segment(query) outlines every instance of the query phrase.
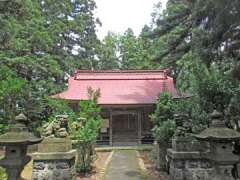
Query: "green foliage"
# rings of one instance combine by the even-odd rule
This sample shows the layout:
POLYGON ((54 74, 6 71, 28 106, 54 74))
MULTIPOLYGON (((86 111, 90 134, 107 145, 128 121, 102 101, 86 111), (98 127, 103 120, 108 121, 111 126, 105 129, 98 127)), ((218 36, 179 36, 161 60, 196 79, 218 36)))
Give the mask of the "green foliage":
POLYGON ((119 35, 109 32, 107 36, 103 40, 101 47, 99 49, 99 69, 120 69, 124 70, 133 69, 152 69, 156 68, 152 62, 150 61, 152 52, 151 45, 151 40, 146 37, 150 30, 149 26, 144 26, 141 33, 139 37, 135 37, 133 30, 129 28, 123 34, 119 35))
POLYGON ((119 48, 118 45, 119 40, 117 35, 113 33, 109 32, 108 34, 103 40, 101 44, 101 46, 99 54, 100 61, 99 65, 99 69, 104 69, 108 70, 119 69, 119 63, 120 65, 119 59, 117 54, 119 50, 117 49, 119 48))
POLYGON ((71 120, 75 119, 75 114, 74 112, 70 107, 68 102, 64 100, 54 99, 50 98, 46 98, 46 103, 48 106, 47 110, 49 111, 45 113, 47 113, 53 117, 55 117, 57 115, 63 114, 67 114, 69 118, 69 120, 71 120))
POLYGON ((98 98, 100 94, 99 90, 95 91, 94 92, 91 88, 88 90, 89 94, 89 100, 83 100, 79 102, 79 111, 80 111, 78 120, 72 125, 76 127, 74 128, 73 126, 72 138, 79 141, 84 142, 89 142, 93 143, 95 142, 98 135, 98 131, 101 125, 102 119, 100 115, 101 108, 97 105, 97 98, 98 98), (76 123, 80 124, 77 128, 76 123))
MULTIPOLYGON (((12 72, 8 69, 10 73, 6 76, 4 78, 4 74, 3 75, 0 82, 0 101, 1 107, 4 107, 6 115, 5 118, 9 119, 13 118, 17 110, 16 104, 19 103, 21 103, 27 95, 24 90, 24 88, 27 89, 28 87, 25 80, 23 78, 19 78, 15 75, 11 75, 12 72)), ((1 73, 5 73, 9 73, 5 71, 4 66, 0 68, 1 73)))
POLYGON ((239 23, 239 10, 240 2, 223 0, 217 2, 212 0, 198 0, 194 1, 180 0, 169 0, 166 9, 162 10, 161 4, 156 4, 153 16, 153 26, 147 36, 152 42, 151 47, 153 56, 152 60, 156 63, 158 67, 170 67, 172 70, 172 75, 176 80, 178 89, 186 92, 190 92, 193 96, 186 106, 188 110, 189 117, 192 119, 193 123, 198 123, 206 125, 207 113, 210 113, 213 109, 217 109, 223 112, 225 116, 231 119, 235 116, 240 115, 236 104, 239 98, 239 61, 240 55, 238 50, 240 39, 238 27, 239 23))
POLYGON ((86 69, 93 69, 97 67, 96 54, 96 50, 100 43, 96 36, 95 30, 99 21, 94 18, 93 12, 96 6, 94 0, 82 0, 66 1, 44 0, 40 1, 36 0, 22 0, 20 1, 2 1, 0 4, 0 112, 6 122, 10 120, 21 110, 32 120, 37 121, 48 118, 47 110, 48 104, 45 97, 61 91, 65 88, 65 81, 69 75, 79 68, 86 69))
POLYGON ((0 179, 3 180, 7 180, 8 179, 7 176, 5 169, 4 170, 1 166, 0 169, 0 179))
POLYGON ((153 129, 152 128, 154 135, 155 139, 160 141, 169 142, 169 141, 173 136, 176 128, 174 120, 172 120, 168 119, 168 120, 162 122, 161 125, 157 126, 155 125, 153 129))
POLYGON ((153 132, 154 136, 157 140, 159 140, 167 142, 170 140, 174 133, 175 129, 175 123, 173 119, 174 111, 174 102, 172 97, 170 93, 161 93, 157 101, 156 106, 155 112, 150 116, 154 124, 153 132))
POLYGON ((201 98, 195 96, 188 99, 184 99, 178 100, 175 101, 174 112, 178 114, 186 115, 185 119, 186 118, 188 118, 189 122, 190 122, 192 127, 191 128, 192 133, 199 133, 208 126, 208 113, 201 108, 200 103, 201 98))
POLYGON ((79 102, 79 106, 80 110, 79 117, 76 121, 72 122, 71 127, 72 131, 71 135, 72 139, 76 140, 76 144, 78 153, 77 168, 76 166, 77 172, 86 172, 90 170, 91 169, 91 165, 93 158, 93 144, 95 144, 102 121, 100 114, 101 109, 100 108, 97 104, 97 100, 100 95, 100 91, 99 90, 95 91, 89 87, 88 92, 89 96, 89 100, 83 100, 79 102))

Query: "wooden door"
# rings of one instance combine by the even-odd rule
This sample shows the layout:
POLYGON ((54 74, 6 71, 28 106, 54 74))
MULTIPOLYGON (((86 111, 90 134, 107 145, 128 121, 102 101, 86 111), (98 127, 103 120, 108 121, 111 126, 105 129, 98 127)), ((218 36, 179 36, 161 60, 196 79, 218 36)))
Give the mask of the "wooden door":
POLYGON ((113 121, 112 125, 113 129, 113 134, 120 134, 125 133, 130 134, 137 134, 137 115, 135 114, 120 114, 116 115, 113 115, 113 121))

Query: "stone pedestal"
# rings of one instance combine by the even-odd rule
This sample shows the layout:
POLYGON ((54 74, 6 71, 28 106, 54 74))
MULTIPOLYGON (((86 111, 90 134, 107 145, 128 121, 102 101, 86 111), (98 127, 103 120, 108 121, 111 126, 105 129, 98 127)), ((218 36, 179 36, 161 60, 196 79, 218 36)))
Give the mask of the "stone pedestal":
POLYGON ((44 180, 48 179, 55 180, 70 180, 75 178, 75 163, 76 151, 72 150, 71 141, 70 139, 64 138, 47 138, 46 137, 40 145, 39 143, 38 152, 33 154, 33 160, 34 158, 33 165, 32 180, 44 180))
POLYGON ((207 152, 201 151, 202 147, 207 147, 207 145, 203 143, 203 144, 199 143, 198 141, 194 141, 192 138, 188 138, 182 137, 183 138, 178 138, 173 140, 172 146, 173 148, 172 149, 168 149, 168 155, 170 162, 170 180, 212 180, 212 174, 214 170, 210 161, 205 158, 207 152))
POLYGON ((233 165, 219 165, 215 167, 215 172, 213 178, 212 176, 212 180, 237 180, 233 177, 232 173, 233 167, 233 165))

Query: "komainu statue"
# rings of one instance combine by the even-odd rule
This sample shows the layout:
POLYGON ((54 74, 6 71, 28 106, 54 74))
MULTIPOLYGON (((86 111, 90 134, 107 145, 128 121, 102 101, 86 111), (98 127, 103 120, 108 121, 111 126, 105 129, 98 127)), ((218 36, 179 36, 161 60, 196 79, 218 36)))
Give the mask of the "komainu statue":
POLYGON ((42 136, 44 137, 51 138, 64 138, 69 136, 68 120, 68 116, 66 115, 57 115, 53 121, 44 125, 43 128, 42 136))

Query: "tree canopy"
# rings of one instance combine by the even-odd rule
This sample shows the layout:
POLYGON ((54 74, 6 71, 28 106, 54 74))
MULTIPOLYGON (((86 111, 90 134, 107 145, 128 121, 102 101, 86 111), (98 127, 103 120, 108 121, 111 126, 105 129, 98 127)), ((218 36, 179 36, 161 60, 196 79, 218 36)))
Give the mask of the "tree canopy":
POLYGON ((44 119, 48 115, 49 102, 47 97, 64 89, 69 76, 77 69, 149 69, 170 68, 178 89, 182 91, 189 92, 194 95, 193 100, 198 110, 192 112, 202 112, 209 113, 213 108, 221 109, 226 115, 235 116, 240 113, 238 105, 240 97, 240 65, 239 61, 240 57, 239 49, 240 41, 240 0, 221 0, 217 1, 211 0, 168 0, 166 9, 162 9, 161 3, 156 4, 153 11, 151 24, 143 27, 140 35, 135 35, 130 27, 122 35, 111 32, 101 41, 96 37, 96 27, 101 25, 100 19, 94 17, 94 11, 97 7, 94 0, 66 0, 62 1, 46 0, 22 0, 20 1, 0 1, 0 110, 2 121, 11 119, 20 111, 24 111, 32 119, 44 119))
POLYGON ((100 43, 96 35, 96 27, 99 23, 99 20, 94 18, 93 12, 96 7, 95 2, 91 0, 56 1, 52 0, 23 0, 21 1, 2 1, 0 4, 0 73, 1 84, 0 89, 0 109, 6 119, 12 119, 15 114, 19 111, 25 111, 30 118, 40 118, 44 117, 44 109, 46 106, 45 97, 63 89, 65 82, 69 75, 73 73, 76 69, 95 69, 97 61, 95 57, 97 49, 100 43))

